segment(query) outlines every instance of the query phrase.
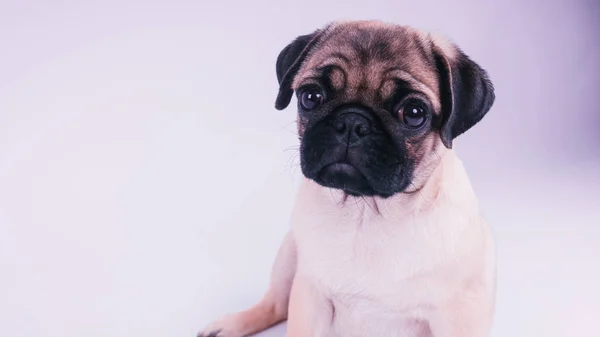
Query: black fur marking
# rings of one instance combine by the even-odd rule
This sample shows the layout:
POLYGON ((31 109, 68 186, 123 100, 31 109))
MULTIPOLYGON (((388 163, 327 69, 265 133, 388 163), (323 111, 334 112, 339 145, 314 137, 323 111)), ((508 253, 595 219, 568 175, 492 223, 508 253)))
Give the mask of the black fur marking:
POLYGON ((394 114, 396 114, 395 105, 401 101, 407 96, 412 93, 415 93, 415 91, 408 82, 397 78, 393 78, 394 82, 396 86, 394 93, 388 101, 386 105, 387 109, 394 114))
POLYGON ((466 55, 460 51, 457 60, 452 63, 434 46, 436 65, 439 71, 441 79, 440 84, 440 89, 442 105, 442 114, 443 118, 440 133, 443 144, 448 148, 452 148, 452 141, 457 137, 468 130, 480 121, 489 111, 495 100, 494 88, 486 72, 466 55))
POLYGON ((364 66, 371 60, 388 60, 393 58, 394 56, 390 43, 389 37, 383 32, 374 32, 362 30, 358 32, 356 37, 351 40, 351 46, 356 53, 359 63, 364 66))
POLYGON ((391 59, 393 56, 389 43, 386 40, 382 39, 378 39, 374 42, 373 42, 370 48, 373 54, 373 57, 378 59, 385 60, 391 59))
POLYGON ((357 55, 358 60, 361 65, 366 65, 371 58, 371 51, 369 47, 369 43, 371 38, 371 34, 367 31, 363 30, 359 30, 353 37, 351 41, 351 47, 353 48, 357 55))
POLYGON ((289 104, 293 95, 292 84, 294 78, 311 49, 318 41, 323 32, 324 31, 318 30, 311 34, 303 35, 298 37, 283 49, 278 56, 276 63, 276 72, 279 84, 279 92, 275 104, 276 109, 281 110, 285 109, 289 104))
POLYGON ((406 151, 401 143, 395 142, 390 136, 393 132, 385 129, 393 125, 384 122, 371 108, 358 103, 347 103, 340 105, 336 104, 332 108, 322 107, 324 117, 316 122, 312 120, 303 137, 300 150, 302 172, 306 177, 315 181, 324 186, 339 189, 352 196, 370 196, 375 195, 385 198, 407 188, 409 183, 409 176, 403 171, 411 166, 405 155, 406 151))

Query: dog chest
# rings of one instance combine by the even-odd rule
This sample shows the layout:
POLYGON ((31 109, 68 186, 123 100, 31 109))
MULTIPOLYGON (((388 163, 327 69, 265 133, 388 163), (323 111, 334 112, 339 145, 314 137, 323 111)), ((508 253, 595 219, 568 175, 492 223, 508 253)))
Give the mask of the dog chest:
POLYGON ((443 295, 444 290, 452 280, 447 278, 444 283, 437 282, 432 273, 436 273, 452 259, 443 240, 437 240, 429 235, 415 230, 421 223, 414 226, 394 227, 389 224, 379 223, 370 223, 368 228, 346 224, 318 223, 303 224, 295 228, 298 251, 299 272, 310 278, 329 297, 337 299, 341 305, 353 306, 357 308, 377 307, 382 310, 399 312, 429 302, 443 295))

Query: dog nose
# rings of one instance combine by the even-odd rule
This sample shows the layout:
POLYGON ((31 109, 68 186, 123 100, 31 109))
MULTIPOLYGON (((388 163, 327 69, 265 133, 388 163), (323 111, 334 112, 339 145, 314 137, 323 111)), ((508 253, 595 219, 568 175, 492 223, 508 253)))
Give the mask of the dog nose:
POLYGON ((340 114, 335 120, 333 125, 336 132, 340 140, 346 140, 350 143, 355 142, 368 135, 372 133, 372 127, 371 123, 368 118, 367 118, 361 114, 350 112, 340 114))

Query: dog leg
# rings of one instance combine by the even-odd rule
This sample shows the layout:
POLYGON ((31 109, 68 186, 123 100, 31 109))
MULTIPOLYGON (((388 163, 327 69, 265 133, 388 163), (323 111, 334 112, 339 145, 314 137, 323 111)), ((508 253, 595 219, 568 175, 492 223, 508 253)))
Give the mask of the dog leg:
POLYGON ((296 248, 292 233, 290 231, 285 237, 277 255, 272 269, 271 282, 268 291, 260 301, 250 309, 226 316, 219 320, 211 324, 198 334, 198 337, 242 337, 251 335, 264 330, 286 319, 288 312, 288 306, 292 284, 296 269, 296 248))
POLYGON ((331 326, 333 318, 334 309, 330 301, 321 294, 308 282, 300 276, 296 275, 292 286, 289 310, 289 315, 287 327, 286 337, 335 337, 331 326))
POLYGON ((468 293, 463 294, 445 305, 437 308, 429 320, 429 324, 433 337, 487 337, 491 329, 493 317, 493 299, 491 295, 482 292, 478 294, 468 293))

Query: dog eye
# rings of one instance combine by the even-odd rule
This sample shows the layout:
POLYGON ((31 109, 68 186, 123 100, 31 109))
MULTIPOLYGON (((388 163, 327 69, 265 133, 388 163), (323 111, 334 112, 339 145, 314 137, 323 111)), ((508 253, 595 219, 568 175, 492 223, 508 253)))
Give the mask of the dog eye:
POLYGON ((410 127, 414 128, 422 126, 426 120, 426 111, 424 107, 414 102, 410 102, 404 106, 403 111, 403 120, 404 124, 410 127))
POLYGON ((301 92, 300 103, 303 109, 308 111, 315 109, 322 104, 323 100, 323 95, 319 90, 315 89, 312 89, 301 92))

